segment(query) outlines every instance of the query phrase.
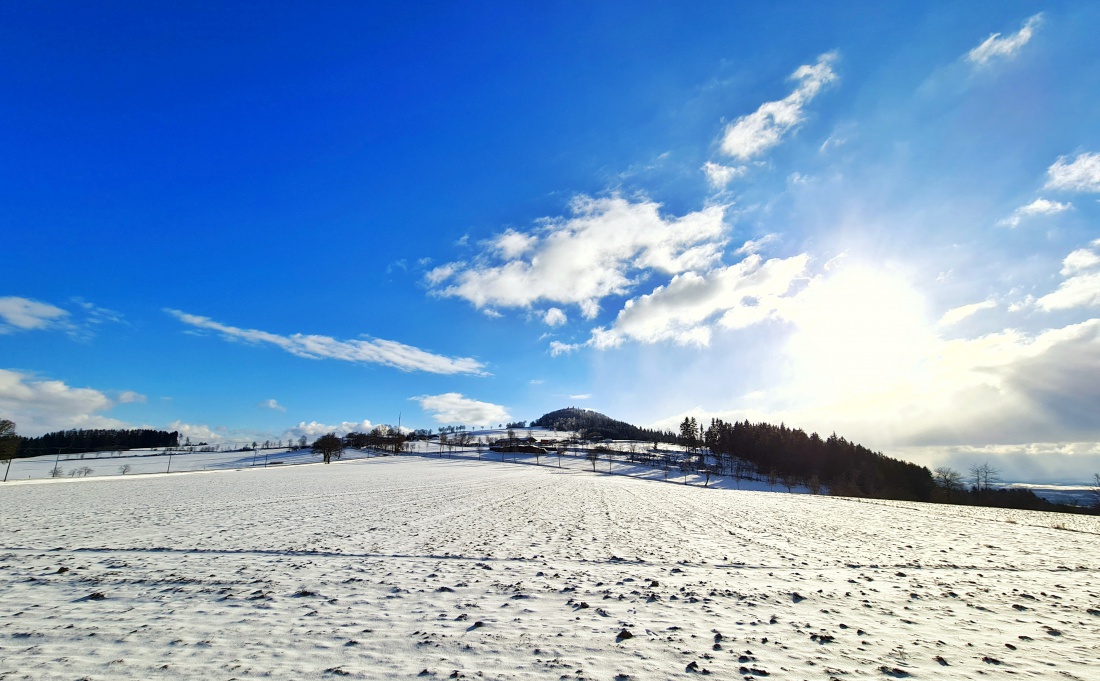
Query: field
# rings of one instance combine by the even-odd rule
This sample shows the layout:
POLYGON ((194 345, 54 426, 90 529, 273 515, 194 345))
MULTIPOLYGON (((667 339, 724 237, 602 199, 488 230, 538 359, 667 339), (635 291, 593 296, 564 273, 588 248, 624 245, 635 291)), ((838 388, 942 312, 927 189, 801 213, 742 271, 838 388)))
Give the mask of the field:
POLYGON ((277 468, 9 483, 0 487, 0 679, 384 678, 594 679, 743 678, 1038 678, 1095 679, 1100 650, 1100 518, 888 502, 683 485, 586 471, 580 460, 565 468, 404 455, 277 468))

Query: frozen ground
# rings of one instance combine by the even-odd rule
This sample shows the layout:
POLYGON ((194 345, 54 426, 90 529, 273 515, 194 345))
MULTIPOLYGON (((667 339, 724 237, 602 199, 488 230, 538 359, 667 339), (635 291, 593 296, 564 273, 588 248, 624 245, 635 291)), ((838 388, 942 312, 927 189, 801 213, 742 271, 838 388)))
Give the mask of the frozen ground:
POLYGON ((446 678, 663 679, 711 674, 719 678, 1031 678, 1096 679, 1100 647, 1100 518, 718 489, 545 467, 409 456, 281 468, 17 483, 0 486, 0 679, 15 679, 446 678))

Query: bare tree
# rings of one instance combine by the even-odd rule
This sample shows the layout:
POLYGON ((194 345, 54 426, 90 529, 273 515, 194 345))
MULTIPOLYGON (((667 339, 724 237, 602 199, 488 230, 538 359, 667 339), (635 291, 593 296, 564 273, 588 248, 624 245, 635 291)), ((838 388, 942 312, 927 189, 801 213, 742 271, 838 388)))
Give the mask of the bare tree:
POLYGON ((50 477, 56 478, 64 476, 64 472, 60 465, 55 465, 54 469, 51 469, 49 473, 50 477))
POLYGON ((312 445, 313 453, 321 455, 325 464, 329 464, 332 458, 340 458, 343 452, 344 446, 342 440, 333 433, 329 433, 319 438, 312 445))
POLYGON ((567 449, 565 443, 559 442, 555 449, 558 459, 558 467, 561 468, 561 462, 562 456, 566 453, 567 449))
POLYGON ((586 452, 586 458, 591 464, 594 473, 596 471, 596 467, 599 457, 599 452, 594 449, 587 449, 586 452))
POLYGON ((1001 481, 1000 475, 1002 471, 986 462, 984 463, 971 465, 968 470, 974 487, 980 496, 993 485, 1001 481))
POLYGON ((807 482, 807 486, 811 494, 817 495, 821 493, 822 485, 819 477, 816 473, 809 478, 807 482))
POLYGON ((1095 508, 1100 508, 1100 473, 1095 473, 1093 482, 1092 493, 1094 500, 1094 504, 1093 504, 1095 508))
POLYGON ((131 471, 132 467, 130 464, 126 464, 119 467, 120 475, 125 475, 131 471))
POLYGON ((962 489, 964 485, 964 480, 962 474, 955 470, 948 467, 937 467, 933 473, 933 480, 936 485, 943 490, 948 501, 951 501, 954 493, 962 489))

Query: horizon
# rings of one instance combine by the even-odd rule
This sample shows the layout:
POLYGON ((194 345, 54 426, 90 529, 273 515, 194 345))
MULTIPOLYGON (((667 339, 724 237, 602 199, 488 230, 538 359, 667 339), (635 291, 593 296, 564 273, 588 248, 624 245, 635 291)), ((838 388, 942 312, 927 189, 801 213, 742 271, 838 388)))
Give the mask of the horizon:
POLYGON ((761 421, 841 436, 892 457, 959 469, 987 459, 1018 480, 1085 479, 1100 468, 1100 388, 1100 132, 1093 123, 1100 94, 1100 5, 1068 1, 825 6, 801 1, 761 7, 602 4, 596 7, 528 8, 501 3, 413 8, 339 3, 320 11, 295 1, 265 8, 10 6, 0 7, 0 81, 5 84, 2 220, 9 257, 0 297, 0 412, 26 437, 69 428, 157 428, 205 441, 260 441, 398 425, 417 428, 529 421, 569 403, 642 427, 673 429, 684 418, 761 421))

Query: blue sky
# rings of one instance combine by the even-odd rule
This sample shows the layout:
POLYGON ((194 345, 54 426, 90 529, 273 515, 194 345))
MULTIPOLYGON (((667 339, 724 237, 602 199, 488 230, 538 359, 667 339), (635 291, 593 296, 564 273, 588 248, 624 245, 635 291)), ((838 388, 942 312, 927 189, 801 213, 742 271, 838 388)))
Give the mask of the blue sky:
POLYGON ((332 3, 322 10, 304 3, 149 5, 42 2, 0 6, 0 215, 6 254, 0 301, 0 412, 28 436, 59 428, 145 426, 175 429, 202 440, 276 439, 397 422, 417 428, 530 419, 561 406, 584 406, 639 424, 673 425, 686 415, 773 421, 844 436, 929 465, 994 457, 1018 477, 1089 472, 1100 464, 1100 125, 1100 6, 1093 2, 849 3, 565 3, 530 9, 507 3, 426 4, 332 3))

